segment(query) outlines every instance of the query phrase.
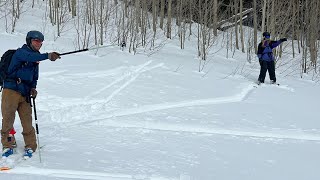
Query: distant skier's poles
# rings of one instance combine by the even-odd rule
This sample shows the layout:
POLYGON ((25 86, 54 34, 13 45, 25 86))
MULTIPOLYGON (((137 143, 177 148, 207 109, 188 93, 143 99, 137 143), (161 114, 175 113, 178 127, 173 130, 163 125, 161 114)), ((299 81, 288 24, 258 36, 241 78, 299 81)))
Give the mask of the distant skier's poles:
POLYGON ((41 150, 40 146, 39 133, 38 123, 36 109, 35 98, 33 98, 33 103, 34 113, 36 128, 37 137, 38 147, 39 155, 40 163, 42 162, 41 157, 41 150))

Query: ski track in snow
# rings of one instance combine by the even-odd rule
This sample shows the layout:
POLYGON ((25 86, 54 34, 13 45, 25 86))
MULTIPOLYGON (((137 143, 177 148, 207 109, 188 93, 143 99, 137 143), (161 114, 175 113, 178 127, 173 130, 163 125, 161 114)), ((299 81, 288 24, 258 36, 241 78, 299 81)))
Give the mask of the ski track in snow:
MULTIPOLYGON (((84 171, 68 170, 54 169, 50 169, 31 167, 17 167, 9 171, 4 171, 0 173, 16 174, 27 175, 35 175, 47 177, 61 178, 68 179, 66 178, 75 179, 81 179, 100 180, 128 180, 137 179, 135 176, 122 174, 114 174, 110 173, 92 172, 84 171)), ((149 180, 163 180, 166 178, 158 177, 148 177, 149 180)))
MULTIPOLYGON (((90 107, 90 106, 98 104, 106 104, 112 100, 115 96, 138 78, 138 76, 145 72, 161 67, 163 67, 163 63, 160 63, 153 66, 147 68, 147 66, 153 62, 152 60, 140 65, 138 65, 138 67, 132 71, 129 71, 124 74, 110 84, 98 90, 97 90, 83 98, 79 99, 71 100, 70 99, 66 102, 64 102, 65 105, 61 108, 55 109, 55 111, 59 111, 69 108, 67 109, 72 109, 76 106, 82 106, 80 107, 86 106, 90 107), (89 100, 96 96, 102 93, 109 88, 110 88, 122 81, 124 81, 124 83, 119 87, 112 92, 111 93, 107 98, 101 99, 89 100)), ((106 76, 119 73, 119 68, 115 68, 114 70, 110 70, 106 72, 104 70, 103 73, 105 75, 102 75, 102 72, 96 73, 90 73, 90 76, 106 76)), ((81 73, 76 75, 81 75, 87 77, 89 73, 81 73)))
MULTIPOLYGON (((164 123, 162 124, 149 122, 147 125, 145 123, 129 122, 116 122, 110 119, 117 117, 128 116, 132 115, 176 108, 180 108, 196 106, 214 105, 221 104, 242 102, 257 88, 250 84, 244 87, 240 93, 230 96, 215 98, 202 99, 196 100, 192 100, 177 102, 166 103, 147 105, 129 109, 119 110, 110 115, 104 116, 91 120, 89 120, 66 123, 68 127, 78 125, 82 125, 90 123, 104 123, 109 126, 115 127, 132 128, 139 128, 153 130, 170 131, 179 132, 202 133, 222 135, 238 136, 243 137, 267 138, 284 139, 302 140, 313 141, 320 141, 320 135, 308 133, 309 132, 301 132, 301 130, 279 130, 263 132, 242 131, 236 130, 225 129, 217 128, 212 128, 176 125, 172 124, 164 123)), ((119 88, 112 93, 108 98, 99 103, 105 103, 109 101, 124 88, 129 84, 135 80, 139 75, 145 71, 145 67, 152 62, 149 61, 133 72, 137 73, 133 75, 129 81, 128 81, 119 88)), ((280 88, 291 92, 295 91, 293 89, 285 86, 281 86, 280 88)), ((97 91, 91 95, 96 95, 105 90, 107 86, 97 91)), ((119 79, 123 80, 128 76, 125 75, 119 79)), ((153 68, 157 67, 162 65, 158 65, 153 68)), ((93 101, 96 103, 98 101, 93 101)))
MULTIPOLYGON (((118 93, 124 88, 130 84, 132 82, 142 73, 146 71, 147 70, 144 70, 146 66, 147 66, 153 62, 152 60, 141 65, 131 73, 128 73, 122 76, 114 81, 110 84, 100 89, 89 95, 85 97, 85 100, 87 100, 101 93, 107 89, 127 78, 130 77, 131 77, 129 81, 128 81, 118 89, 111 94, 105 101, 108 102, 118 93)), ((160 65, 153 67, 156 68, 163 65, 164 64, 160 64, 160 65)))
MULTIPOLYGON (((149 69, 144 69, 145 66, 151 63, 150 61, 148 64, 146 64, 142 67, 137 70, 132 74, 130 79, 127 81, 121 86, 110 94, 107 98, 103 100, 105 104, 111 101, 118 93, 124 89, 129 85, 136 80, 138 76, 142 73, 158 67, 160 67, 163 65, 161 64, 160 64, 149 69)), ((106 87, 101 89, 101 90, 94 94, 92 95, 96 95, 103 92, 106 89, 110 87, 111 86, 106 86, 106 87)), ((126 77, 123 78, 124 80, 126 77)), ((92 96, 87 97, 89 98, 92 96)), ((122 77, 121 79, 122 81, 122 77)), ((112 84, 113 86, 113 83, 112 84)))
MULTIPOLYGON (((252 92, 256 88, 251 84, 244 88, 243 88, 241 92, 232 96, 196 100, 167 103, 156 104, 143 106, 135 108, 120 110, 117 111, 112 114, 94 119, 70 124, 71 125, 81 125, 91 123, 98 123, 106 121, 108 126, 128 128, 139 128, 153 130, 170 131, 179 132, 202 133, 222 135, 238 136, 245 137, 265 138, 286 139, 300 140, 315 141, 320 141, 320 135, 310 133, 299 130, 277 130, 264 132, 260 132, 244 131, 213 128, 200 127, 188 126, 184 125, 184 126, 165 123, 162 124, 150 122, 146 124, 144 123, 140 123, 116 122, 108 119, 114 118, 116 117, 127 116, 144 113, 169 109, 196 106, 214 105, 219 104, 232 103, 241 102, 245 100, 252 92)), ((293 89, 288 87, 282 86, 281 89, 287 90, 293 92, 293 89)))
MULTIPOLYGON (((112 127, 135 128, 139 128, 153 130, 167 131, 182 132, 201 133, 247 137, 265 138, 286 139, 301 140, 316 141, 320 141, 320 135, 311 134, 306 132, 285 130, 278 130, 266 132, 254 132, 244 131, 225 129, 188 126, 184 125, 184 126, 165 123, 154 123, 150 122, 146 124, 145 123, 131 122, 116 122, 110 119, 117 117, 127 116, 155 111, 196 106, 214 105, 221 104, 243 102, 257 87, 251 84, 250 84, 245 86, 240 93, 230 96, 195 100, 191 100, 178 102, 172 102, 142 106, 129 109, 119 110, 107 116, 101 116, 92 120, 80 121, 67 123, 69 127, 73 125, 81 125, 91 123, 104 123, 112 127)), ((124 74, 110 84, 92 93, 85 97, 86 105, 89 105, 99 103, 108 103, 122 90, 134 81, 141 73, 163 66, 161 63, 152 67, 145 68, 154 61, 149 61, 139 66, 131 72, 124 74), (89 99, 100 94, 107 89, 124 80, 128 79, 124 84, 112 92, 106 99, 89 101, 89 99)), ((294 93, 294 89, 283 85, 281 86, 274 86, 294 93)))
MULTIPOLYGON (((227 129, 219 128, 215 128, 197 127, 193 125, 188 126, 179 124, 158 123, 147 122, 149 123, 119 122, 110 121, 105 124, 110 127, 133 128, 138 128, 150 130, 163 131, 183 132, 192 133, 202 133, 216 135, 224 135, 244 137, 251 138, 274 139, 288 139, 295 140, 316 141, 320 141, 320 135, 308 133, 309 132, 304 132, 300 130, 272 130, 263 132, 259 131, 246 131, 227 129)), ((108 119, 99 119, 99 121, 106 120, 108 119)))
POLYGON ((169 103, 165 103, 149 105, 142 106, 135 108, 130 109, 120 110, 108 116, 105 116, 98 119, 92 120, 88 120, 78 123, 74 124, 90 123, 99 121, 110 118, 123 116, 127 116, 131 115, 144 113, 154 111, 164 110, 169 109, 196 106, 212 105, 219 104, 232 103, 239 102, 243 101, 254 89, 253 85, 249 85, 249 86, 245 88, 238 94, 231 96, 215 98, 204 99, 194 100, 185 101, 169 103))

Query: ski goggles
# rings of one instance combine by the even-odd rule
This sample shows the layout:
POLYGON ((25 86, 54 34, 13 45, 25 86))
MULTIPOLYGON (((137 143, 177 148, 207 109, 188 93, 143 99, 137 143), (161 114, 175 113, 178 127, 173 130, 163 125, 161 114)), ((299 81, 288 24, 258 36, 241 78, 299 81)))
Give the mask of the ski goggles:
POLYGON ((264 37, 267 39, 270 39, 270 35, 268 35, 264 37))
POLYGON ((35 43, 42 44, 43 42, 43 41, 39 39, 32 39, 32 41, 37 42, 35 43))

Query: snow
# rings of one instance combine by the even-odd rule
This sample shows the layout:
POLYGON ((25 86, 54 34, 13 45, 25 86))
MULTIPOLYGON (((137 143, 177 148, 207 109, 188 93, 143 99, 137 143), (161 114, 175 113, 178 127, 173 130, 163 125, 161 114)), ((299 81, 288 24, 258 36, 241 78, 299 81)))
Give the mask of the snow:
MULTIPOLYGON (((180 51, 178 39, 167 40, 165 45, 150 57, 142 48, 136 55, 121 50, 118 46, 113 45, 93 51, 64 56, 56 62, 45 61, 40 64, 40 76, 37 89, 39 93, 36 100, 38 120, 42 162, 39 161, 39 152, 35 153, 33 158, 17 164, 14 169, 0 173, 0 179, 23 180, 85 179, 100 180, 231 180, 239 179, 248 180, 272 180, 283 179, 298 180, 302 179, 315 180, 320 179, 320 174, 318 170, 320 146, 320 127, 318 111, 319 85, 306 75, 303 79, 296 76, 288 76, 283 73, 287 67, 278 67, 277 78, 280 86, 270 85, 267 76, 266 83, 258 87, 254 84, 259 72, 259 64, 255 61, 249 64, 246 59, 246 54, 236 50, 234 58, 226 58, 226 50, 221 50, 211 54, 203 72, 198 72, 198 60, 194 41, 188 41, 185 49, 180 51)), ((16 33, 6 34, 4 27, 0 27, 0 54, 8 49, 23 46, 26 31, 36 29, 43 30, 43 23, 35 23, 31 27, 29 22, 37 22, 43 19, 32 18, 34 11, 22 15, 17 25, 16 33)), ((63 37, 54 40, 54 30, 49 30, 51 25, 47 25, 42 52, 58 51, 63 52, 74 50, 71 40, 73 34, 65 33, 63 37)), ((18 115, 15 123, 18 151, 22 154, 23 146, 22 130, 18 115)), ((291 59, 289 52, 283 59, 291 59)))

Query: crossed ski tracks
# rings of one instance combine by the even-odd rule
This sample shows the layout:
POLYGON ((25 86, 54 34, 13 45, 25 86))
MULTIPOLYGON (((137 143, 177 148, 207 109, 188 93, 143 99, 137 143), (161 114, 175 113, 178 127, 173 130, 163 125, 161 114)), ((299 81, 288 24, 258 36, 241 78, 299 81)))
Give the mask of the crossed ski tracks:
MULTIPOLYGON (((304 131, 298 130, 275 130, 262 132, 234 130, 233 129, 211 128, 204 127, 186 126, 177 125, 165 123, 162 124, 158 122, 153 124, 154 123, 150 122, 146 125, 145 123, 125 122, 115 122, 112 120, 108 121, 108 119, 111 119, 115 117, 128 116, 136 114, 144 113, 169 109, 196 106, 213 105, 217 104, 234 103, 243 101, 256 89, 251 84, 243 88, 241 92, 232 96, 204 99, 176 102, 147 105, 139 107, 129 109, 119 110, 107 116, 103 116, 92 120, 88 120, 81 122, 77 122, 73 125, 85 124, 98 122, 105 122, 109 126, 128 128, 139 128, 153 130, 168 131, 181 132, 204 133, 220 135, 225 135, 245 137, 263 138, 264 139, 268 138, 281 139, 303 140, 312 141, 320 141, 320 134, 309 133, 304 131)), ((292 91, 291 89, 286 87, 281 87, 285 90, 292 91)))
MULTIPOLYGON (((171 102, 147 105, 126 109, 116 111, 109 115, 101 115, 100 117, 90 120, 71 122, 67 124, 71 125, 75 125, 99 122, 105 122, 108 126, 132 128, 139 128, 155 130, 170 131, 175 131, 190 132, 237 136, 250 137, 265 138, 286 139, 301 140, 320 141, 320 135, 299 131, 293 131, 289 130, 281 131, 254 132, 225 129, 198 127, 192 127, 170 124, 156 124, 148 123, 148 126, 133 122, 129 123, 113 122, 111 119, 115 117, 127 116, 144 113, 163 110, 196 106, 200 106, 221 104, 241 102, 245 100, 256 88, 251 83, 243 87, 241 92, 234 95, 222 97, 183 101, 177 102, 171 102)), ((105 90, 116 84, 125 80, 125 83, 108 96, 107 99, 91 101, 93 104, 98 103, 109 103, 116 95, 130 84, 142 73, 164 65, 159 63, 155 66, 147 68, 153 61, 148 61, 138 66, 131 72, 121 76, 112 83, 90 94, 85 97, 87 106, 91 104, 88 100, 92 97, 97 96, 105 90)), ((286 86, 280 86, 280 88, 294 93, 294 89, 286 86)))

